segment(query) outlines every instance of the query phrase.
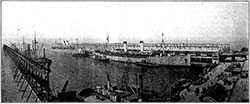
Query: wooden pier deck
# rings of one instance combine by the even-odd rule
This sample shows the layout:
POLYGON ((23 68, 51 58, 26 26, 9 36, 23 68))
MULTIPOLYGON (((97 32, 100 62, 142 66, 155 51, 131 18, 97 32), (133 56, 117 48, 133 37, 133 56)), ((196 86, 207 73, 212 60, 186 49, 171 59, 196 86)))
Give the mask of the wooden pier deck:
MULTIPOLYGON (((4 103, 24 103, 28 95, 28 93, 25 93, 23 96, 23 92, 17 87, 18 83, 20 87, 20 82, 18 82, 13 78, 13 75, 12 70, 14 70, 16 68, 9 58, 9 57, 4 55, 3 51, 1 49, 1 102, 4 103)), ((28 101, 29 102, 35 102, 35 97, 33 96, 32 95, 28 101)), ((27 89, 27 92, 30 92, 31 90, 31 88, 29 86, 27 89)))

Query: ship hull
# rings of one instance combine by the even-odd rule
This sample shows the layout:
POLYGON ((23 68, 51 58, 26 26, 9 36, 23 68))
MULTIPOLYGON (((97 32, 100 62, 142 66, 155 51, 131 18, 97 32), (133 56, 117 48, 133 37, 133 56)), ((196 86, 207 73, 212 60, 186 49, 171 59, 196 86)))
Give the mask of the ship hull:
POLYGON ((191 66, 190 61, 190 55, 176 55, 174 56, 159 56, 151 57, 147 57, 146 62, 153 64, 163 65, 172 66, 191 66))
POLYGON ((106 57, 113 61, 115 61, 127 63, 139 63, 143 61, 144 60, 146 60, 146 58, 140 58, 128 57, 118 56, 106 55, 106 57))
MULTIPOLYGON (((140 56, 140 58, 130 57, 118 56, 106 55, 104 55, 108 58, 113 61, 115 61, 127 63, 136 63, 134 64, 142 63, 146 61, 149 64, 164 66, 191 66, 190 61, 190 57, 189 55, 183 56, 164 56, 162 57, 158 56, 141 58, 140 56)), ((142 65, 144 65, 143 63, 142 65)), ((146 64, 145 66, 147 66, 146 64)))

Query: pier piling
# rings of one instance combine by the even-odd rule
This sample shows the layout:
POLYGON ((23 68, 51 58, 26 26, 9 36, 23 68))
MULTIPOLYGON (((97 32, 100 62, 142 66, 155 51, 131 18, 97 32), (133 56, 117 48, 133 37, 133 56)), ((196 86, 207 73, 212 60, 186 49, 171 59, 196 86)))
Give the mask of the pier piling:
POLYGON ((19 91, 23 91, 22 95, 21 97, 23 98, 28 87, 31 89, 26 100, 26 102, 28 102, 30 98, 32 91, 36 99, 35 101, 47 102, 51 101, 50 99, 51 94, 51 90, 49 86, 49 75, 51 71, 49 68, 50 63, 49 62, 47 67, 46 64, 37 62, 35 60, 28 57, 11 48, 6 45, 4 45, 3 48, 4 53, 6 53, 10 58, 14 64, 16 68, 15 67, 13 71, 12 69, 13 77, 14 79, 17 84, 17 87, 21 87, 19 89, 19 91), (25 85, 25 81, 27 83, 25 88, 26 89, 22 90, 23 85, 25 85))

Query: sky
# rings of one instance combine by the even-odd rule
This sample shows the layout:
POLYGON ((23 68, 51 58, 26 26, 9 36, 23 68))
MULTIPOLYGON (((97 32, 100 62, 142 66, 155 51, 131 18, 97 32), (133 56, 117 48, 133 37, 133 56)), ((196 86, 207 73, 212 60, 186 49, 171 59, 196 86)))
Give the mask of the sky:
POLYGON ((162 33, 164 34, 164 41, 168 43, 178 43, 182 42, 189 43, 216 43, 229 44, 234 48, 248 46, 248 6, 247 2, 168 2, 26 2, 2 1, 2 38, 3 42, 22 41, 23 35, 27 40, 32 38, 35 31, 39 39, 50 39, 59 41, 59 38, 70 40, 78 38, 79 42, 92 43, 105 43, 106 41, 107 34, 109 34, 109 41, 112 43, 121 43, 126 40, 130 43, 138 43, 141 39, 146 43, 161 43, 162 33))

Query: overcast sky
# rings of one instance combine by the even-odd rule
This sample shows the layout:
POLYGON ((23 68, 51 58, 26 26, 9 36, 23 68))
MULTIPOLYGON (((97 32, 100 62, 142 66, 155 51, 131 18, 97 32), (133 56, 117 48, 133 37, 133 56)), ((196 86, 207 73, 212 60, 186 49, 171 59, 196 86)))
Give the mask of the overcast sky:
POLYGON ((125 40, 131 42, 138 43, 141 39, 145 42, 161 42, 161 34, 164 33, 164 41, 172 43, 176 42, 203 43, 225 43, 237 46, 247 46, 248 22, 248 6, 247 2, 236 3, 228 2, 221 3, 217 2, 178 2, 180 3, 172 2, 122 2, 10 2, 2 1, 2 36, 4 41, 8 41, 14 39, 22 39, 23 34, 27 38, 32 38, 35 30, 38 38, 57 38, 55 39, 63 38, 72 39, 79 38, 80 42, 105 42, 107 34, 109 34, 111 44, 112 42, 120 43, 125 40))

